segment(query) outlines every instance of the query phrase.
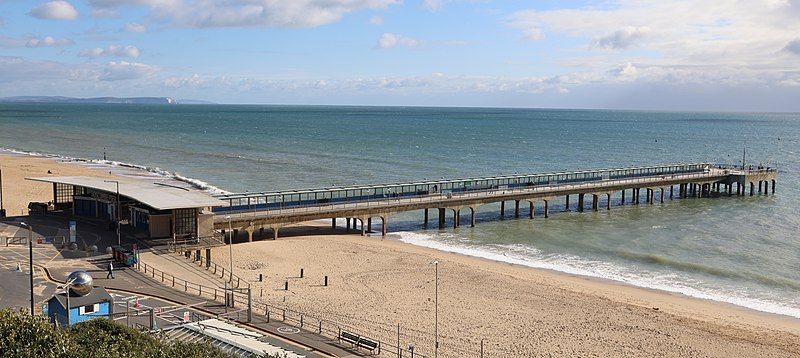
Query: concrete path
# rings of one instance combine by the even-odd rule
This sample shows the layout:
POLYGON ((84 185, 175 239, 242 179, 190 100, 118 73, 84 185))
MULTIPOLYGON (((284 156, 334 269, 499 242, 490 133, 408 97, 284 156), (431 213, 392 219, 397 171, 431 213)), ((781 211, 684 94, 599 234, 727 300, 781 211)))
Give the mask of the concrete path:
MULTIPOLYGON (((201 311, 214 316, 224 315, 234 310, 217 301, 212 301, 165 286, 140 272, 134 268, 122 268, 115 270, 115 279, 107 279, 103 263, 99 263, 94 267, 87 267, 87 271, 91 274, 95 281, 95 285, 122 292, 136 293, 161 299, 181 305, 191 305, 201 311)), ((340 357, 363 356, 357 352, 352 351, 338 345, 336 341, 315 334, 306 330, 294 329, 286 329, 287 325, 277 321, 267 322, 265 315, 254 307, 253 311, 252 322, 248 324, 244 322, 245 312, 240 312, 238 322, 268 333, 275 339, 274 344, 291 351, 311 357, 318 357, 333 356, 340 357)), ((48 270, 51 278, 62 283, 71 270, 59 268, 48 270)), ((236 314, 227 316, 236 320, 236 314)))

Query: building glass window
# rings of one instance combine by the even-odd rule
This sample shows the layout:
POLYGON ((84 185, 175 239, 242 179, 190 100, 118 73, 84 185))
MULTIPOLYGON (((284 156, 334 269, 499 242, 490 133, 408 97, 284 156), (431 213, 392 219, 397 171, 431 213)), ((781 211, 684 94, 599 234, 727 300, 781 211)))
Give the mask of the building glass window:
POLYGON ((196 209, 174 209, 175 221, 175 232, 176 236, 195 236, 197 232, 197 222, 196 209))

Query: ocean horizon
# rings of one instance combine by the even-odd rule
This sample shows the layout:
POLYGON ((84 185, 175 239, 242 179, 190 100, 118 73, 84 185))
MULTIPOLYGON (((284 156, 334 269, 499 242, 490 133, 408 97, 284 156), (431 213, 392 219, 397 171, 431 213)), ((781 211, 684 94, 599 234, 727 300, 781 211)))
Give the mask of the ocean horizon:
POLYGON ((800 202, 800 163, 796 152, 800 145, 800 113, 679 112, 619 110, 429 107, 232 105, 192 105, 184 106, 128 105, 0 104, 0 147, 20 153, 51 156, 98 165, 129 167, 188 182, 212 192, 250 192, 447 178, 605 168, 684 162, 740 164, 745 149, 747 164, 771 166, 780 169, 775 196, 676 200, 653 206, 615 206, 608 212, 565 213, 563 203, 552 208, 550 218, 500 220, 498 205, 485 205, 479 210, 477 227, 439 230, 423 227, 420 213, 405 213, 394 218, 388 229, 406 243, 526 266, 600 278, 728 303, 757 310, 800 318, 800 243, 791 239, 800 222, 794 212, 800 202))

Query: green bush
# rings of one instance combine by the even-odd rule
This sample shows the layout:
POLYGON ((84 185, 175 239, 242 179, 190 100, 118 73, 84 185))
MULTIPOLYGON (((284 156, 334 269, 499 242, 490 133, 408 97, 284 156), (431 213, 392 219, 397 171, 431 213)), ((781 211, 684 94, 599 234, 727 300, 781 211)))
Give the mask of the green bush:
POLYGON ((47 317, 39 316, 33 317, 26 313, 0 309, 0 357, 33 357, 37 358, 90 357, 194 358, 207 357, 229 357, 229 355, 206 342, 194 343, 160 340, 153 336, 106 319, 96 319, 80 323, 70 328, 57 327, 49 322, 47 317))

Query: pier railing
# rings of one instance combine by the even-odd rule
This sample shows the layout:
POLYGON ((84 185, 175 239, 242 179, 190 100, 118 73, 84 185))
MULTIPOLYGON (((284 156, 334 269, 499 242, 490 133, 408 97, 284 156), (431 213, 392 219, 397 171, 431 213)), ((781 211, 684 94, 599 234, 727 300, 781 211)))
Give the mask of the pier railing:
MULTIPOLYGON (((345 203, 296 205, 286 208, 281 207, 277 208, 235 212, 226 212, 225 215, 230 215, 232 219, 239 219, 256 218, 260 216, 286 215, 354 209, 365 209, 391 207, 406 204, 429 203, 446 203, 455 199, 486 198, 505 196, 545 194, 552 192, 579 190, 602 192, 608 188, 626 185, 633 187, 643 187, 647 184, 657 184, 666 180, 699 181, 726 175, 722 168, 712 167, 707 171, 699 173, 658 175, 625 179, 609 179, 574 183, 535 185, 525 187, 507 188, 496 188, 481 190, 468 190, 464 191, 413 196, 393 197, 344 202, 345 203)), ((753 169, 753 173, 760 171, 753 169)), ((770 172, 775 170, 770 168, 770 172)))

